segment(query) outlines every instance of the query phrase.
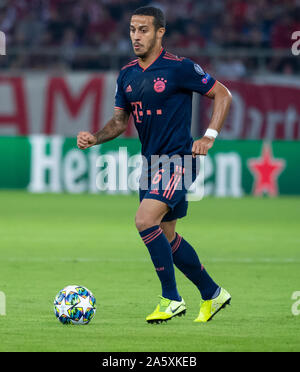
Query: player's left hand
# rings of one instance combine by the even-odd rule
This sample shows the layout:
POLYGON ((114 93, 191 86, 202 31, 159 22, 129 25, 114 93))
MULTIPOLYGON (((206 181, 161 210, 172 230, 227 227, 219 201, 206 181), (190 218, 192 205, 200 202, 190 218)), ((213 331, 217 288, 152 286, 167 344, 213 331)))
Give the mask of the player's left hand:
POLYGON ((204 136, 204 137, 198 140, 194 141, 192 149, 192 155, 194 159, 197 155, 207 155, 209 149, 211 149, 214 143, 215 139, 212 137, 208 137, 204 136))

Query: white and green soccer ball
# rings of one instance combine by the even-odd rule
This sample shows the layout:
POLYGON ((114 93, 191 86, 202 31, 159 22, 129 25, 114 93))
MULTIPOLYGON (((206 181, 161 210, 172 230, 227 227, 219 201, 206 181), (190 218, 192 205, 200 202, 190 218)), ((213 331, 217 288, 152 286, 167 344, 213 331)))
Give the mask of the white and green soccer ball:
POLYGON ((74 324, 83 325, 87 324, 91 321, 94 316, 96 312, 96 301, 91 291, 82 286, 72 285, 64 288, 59 292, 55 298, 54 303, 54 312, 58 320, 63 324, 74 324))

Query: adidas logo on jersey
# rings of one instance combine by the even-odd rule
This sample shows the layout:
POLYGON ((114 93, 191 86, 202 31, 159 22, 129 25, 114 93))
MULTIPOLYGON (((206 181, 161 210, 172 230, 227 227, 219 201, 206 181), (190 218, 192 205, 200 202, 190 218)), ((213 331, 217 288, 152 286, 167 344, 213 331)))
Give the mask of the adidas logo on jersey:
POLYGON ((130 86, 129 84, 127 88, 126 89, 127 94, 128 93, 132 92, 131 84, 130 86))
POLYGON ((150 191, 150 194, 159 195, 159 191, 156 189, 154 189, 150 191))

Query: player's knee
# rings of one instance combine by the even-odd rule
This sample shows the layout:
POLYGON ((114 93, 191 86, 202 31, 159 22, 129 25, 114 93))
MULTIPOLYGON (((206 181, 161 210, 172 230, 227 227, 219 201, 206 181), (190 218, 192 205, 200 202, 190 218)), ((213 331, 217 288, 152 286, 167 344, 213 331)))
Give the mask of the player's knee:
POLYGON ((141 215, 137 214, 135 218, 135 223, 136 227, 139 232, 143 231, 151 227, 156 225, 158 223, 152 219, 148 216, 141 215))

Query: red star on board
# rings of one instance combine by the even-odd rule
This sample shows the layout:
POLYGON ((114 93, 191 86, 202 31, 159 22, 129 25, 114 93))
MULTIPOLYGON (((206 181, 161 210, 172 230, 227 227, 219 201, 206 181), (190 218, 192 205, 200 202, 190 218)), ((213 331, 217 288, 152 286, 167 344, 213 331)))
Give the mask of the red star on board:
POLYGON ((270 196, 274 196, 278 195, 278 177, 283 170, 285 166, 285 159, 276 159, 273 157, 271 145, 269 144, 264 144, 263 146, 262 153, 260 158, 253 158, 248 160, 248 166, 255 179, 253 189, 253 194, 258 195, 269 194, 270 196))

